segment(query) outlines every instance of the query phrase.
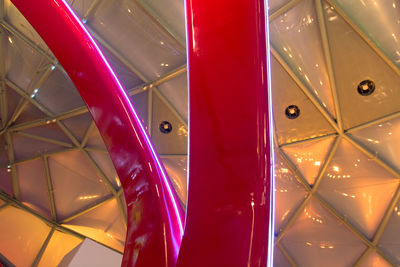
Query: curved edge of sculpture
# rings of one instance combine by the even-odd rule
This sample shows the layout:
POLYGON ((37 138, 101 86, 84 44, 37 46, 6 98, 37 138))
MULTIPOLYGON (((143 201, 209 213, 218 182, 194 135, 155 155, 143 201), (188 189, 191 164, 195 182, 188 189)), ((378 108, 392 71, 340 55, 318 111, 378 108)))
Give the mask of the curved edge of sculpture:
POLYGON ((190 127, 189 142, 190 146, 189 161, 189 185, 185 231, 177 265, 178 267, 225 266, 267 266, 272 257, 271 246, 273 222, 270 215, 273 192, 271 145, 268 92, 269 75, 266 12, 267 1, 263 0, 186 0, 187 40, 189 80, 189 119, 190 127))
POLYGON ((79 19, 68 5, 65 0, 37 0, 33 1, 19 0, 11 0, 14 4, 31 24, 46 43, 63 67, 75 85, 86 104, 98 128, 111 157, 122 184, 124 190, 128 211, 128 225, 123 266, 175 266, 180 246, 183 230, 184 213, 177 196, 140 120, 123 88, 112 69, 94 40, 79 19))

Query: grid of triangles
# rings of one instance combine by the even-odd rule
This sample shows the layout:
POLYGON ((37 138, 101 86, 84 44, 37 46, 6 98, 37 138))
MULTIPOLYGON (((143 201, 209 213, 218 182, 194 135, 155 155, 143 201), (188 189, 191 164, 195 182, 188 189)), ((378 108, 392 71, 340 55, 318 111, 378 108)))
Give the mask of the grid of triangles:
POLYGON ((400 173, 398 157, 398 136, 400 108, 400 72, 399 67, 400 48, 397 38, 399 33, 398 24, 400 17, 397 1, 294 0, 290 1, 270 1, 271 61, 274 121, 276 130, 275 169, 276 177, 275 266, 387 266, 400 264, 399 241, 400 228, 396 225, 400 215, 398 203, 400 195, 399 181, 400 173), (367 80, 374 82, 374 91, 368 95, 359 93, 358 85, 367 80), (295 119, 285 115, 285 108, 296 105, 301 114, 295 119))
MULTIPOLYGON (((126 230, 126 206, 120 182, 100 135, 75 87, 62 68, 39 36, 9 0, 0 1, 1 11, 0 50, 3 57, 0 63, 1 86, 0 91, 0 221, 0 263, 6 258, 17 266, 56 266, 65 254, 81 243, 86 236, 117 252, 123 253, 126 230)), ((186 54, 184 46, 177 36, 158 22, 150 6, 139 1, 115 1, 84 0, 69 2, 95 37, 121 80, 145 125, 184 204, 186 198, 187 110, 186 54), (164 121, 172 123, 173 131, 167 134, 161 133, 159 124, 164 121), (118 29, 129 28, 131 32, 128 36, 119 34, 118 29), (136 44, 135 49, 131 49, 132 42, 136 44)))

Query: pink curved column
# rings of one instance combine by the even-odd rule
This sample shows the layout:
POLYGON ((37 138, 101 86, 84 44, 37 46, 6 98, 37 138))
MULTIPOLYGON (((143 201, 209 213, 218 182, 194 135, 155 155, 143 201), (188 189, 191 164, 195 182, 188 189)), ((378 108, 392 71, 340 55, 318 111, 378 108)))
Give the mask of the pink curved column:
POLYGON ((186 225, 177 267, 218 266, 266 266, 268 257, 271 174, 269 123, 267 89, 268 75, 265 8, 263 0, 186 0, 190 108, 189 165, 189 184, 186 225))
POLYGON ((11 0, 36 30, 43 39, 62 65, 77 88, 86 104, 101 134, 112 159, 124 189, 128 210, 128 229, 123 262, 123 266, 175 266, 183 231, 183 212, 175 192, 156 154, 142 125, 120 83, 96 44, 79 20, 64 0, 11 0))

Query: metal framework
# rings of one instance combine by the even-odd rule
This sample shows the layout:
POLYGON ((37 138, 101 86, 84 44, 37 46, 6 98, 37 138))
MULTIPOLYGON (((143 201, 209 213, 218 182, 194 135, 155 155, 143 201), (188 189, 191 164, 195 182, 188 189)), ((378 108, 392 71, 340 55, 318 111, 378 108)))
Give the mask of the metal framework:
MULTIPOLYGON (((114 187, 107 178, 102 170, 91 157, 88 151, 99 151, 98 149, 87 147, 86 143, 95 124, 91 123, 83 139, 80 143, 63 123, 61 120, 78 116, 87 112, 86 107, 81 107, 59 114, 53 114, 23 90, 7 79, 4 70, 4 64, 0 64, 0 75, 1 79, 0 98, 1 134, 5 136, 13 185, 13 198, 1 192, 0 197, 6 204, 18 207, 34 215, 53 227, 36 257, 32 266, 36 266, 40 260, 54 231, 60 229, 83 239, 83 236, 61 226, 62 223, 66 223, 114 199, 118 202, 121 213, 126 216, 120 198, 122 190, 114 187), (48 165, 48 157, 57 153, 63 153, 80 149, 109 188, 111 195, 101 202, 92 204, 61 221, 58 221, 55 207, 51 176, 48 165), (18 164, 38 158, 42 158, 45 171, 51 210, 52 220, 47 219, 31 209, 22 204, 19 200, 18 178, 15 169, 18 164), (61 145, 67 148, 21 161, 15 161, 12 138, 12 134, 18 134, 30 138, 61 145), (31 103, 46 114, 46 118, 14 125, 11 124, 22 112, 26 104, 22 104, 11 120, 7 122, 7 100, 5 87, 6 85, 21 95, 25 103, 31 103), (57 123, 69 138, 72 144, 24 133, 20 131, 49 123, 57 123)), ((314 198, 358 237, 367 247, 356 263, 358 267, 374 250, 390 263, 394 264, 389 256, 380 250, 377 245, 386 227, 393 209, 400 198, 400 187, 398 188, 385 213, 372 240, 367 237, 355 226, 350 223, 321 196, 317 191, 323 175, 333 156, 341 139, 345 138, 368 157, 373 159, 391 173, 400 179, 400 171, 352 138, 347 134, 356 130, 398 117, 400 111, 349 129, 343 129, 340 109, 336 89, 335 75, 332 64, 330 49, 321 0, 315 0, 318 22, 320 30, 322 45, 333 95, 336 119, 322 106, 318 97, 303 84, 276 49, 272 48, 272 54, 315 106, 322 115, 336 131, 335 140, 320 170, 314 186, 310 186, 295 165, 283 151, 283 147, 316 139, 314 138, 287 144, 280 144, 278 150, 297 179, 307 192, 307 197, 300 203, 276 238, 276 245, 292 266, 296 266, 295 260, 280 242, 281 238, 286 234, 288 228, 293 224, 309 201, 314 198)), ((117 58, 133 73, 143 80, 145 83, 127 91, 131 96, 148 90, 148 130, 151 135, 152 109, 152 98, 155 93, 179 119, 187 127, 187 122, 176 110, 170 102, 160 93, 157 86, 186 71, 185 63, 179 68, 153 81, 149 81, 147 77, 138 71, 134 64, 126 60, 119 51, 114 48, 90 27, 90 21, 96 8, 102 0, 95 0, 82 18, 97 40, 117 58)), ((0 15, 2 19, 0 26, 9 33, 22 40, 51 64, 62 70, 56 59, 38 46, 33 42, 4 20, 4 4, 1 0, 0 9, 0 15)), ((389 66, 400 76, 400 71, 366 36, 331 0, 326 0, 338 13, 389 66)), ((137 0, 137 2, 155 24, 162 29, 184 47, 183 41, 178 39, 172 31, 168 29, 159 17, 146 7, 141 1, 137 0)), ((288 11, 303 0, 291 0, 270 14, 269 20, 272 21, 288 11)), ((51 72, 51 66, 42 74, 41 85, 51 72)), ((3 56, 5 48, 4 42, 5 36, 3 35, 0 48, 0 52, 3 56)), ((164 158, 173 158, 187 156, 183 155, 160 155, 164 158)), ((0 208, 7 207, 3 204, 0 208)))
MULTIPOLYGON (((9 163, 5 166, 0 166, 0 168, 9 168, 11 172, 13 191, 13 198, 0 191, 0 198, 6 202, 1 208, 13 205, 37 217, 51 226, 51 230, 43 244, 32 265, 37 267, 55 230, 60 230, 83 239, 83 235, 62 226, 62 225, 103 205, 113 200, 117 201, 119 210, 124 219, 126 228, 126 212, 121 197, 123 190, 114 186, 107 177, 102 169, 90 155, 88 151, 108 152, 99 149, 88 147, 87 142, 96 124, 91 122, 83 138, 80 142, 69 129, 64 125, 63 120, 81 115, 88 112, 85 106, 77 108, 58 114, 53 113, 31 96, 34 88, 40 88, 56 67, 66 74, 53 55, 45 51, 4 19, 4 0, 0 0, 0 26, 7 35, 18 38, 34 51, 42 56, 42 62, 37 68, 35 75, 31 80, 38 81, 34 84, 30 84, 25 90, 6 78, 3 61, 0 67, 0 103, 1 107, 0 112, 1 125, 0 130, 0 136, 4 135, 6 141, 9 163), (71 151, 81 151, 107 187, 111 194, 101 201, 93 203, 62 220, 58 218, 54 199, 53 184, 48 161, 49 157, 56 154, 69 152, 71 151), (51 220, 44 217, 31 208, 24 205, 19 199, 19 185, 16 169, 17 165, 35 159, 41 159, 43 163, 51 212, 51 220), (20 135, 28 138, 62 146, 64 149, 50 153, 43 154, 19 161, 15 161, 12 135, 20 135), (21 131, 36 127, 46 125, 55 122, 69 139, 70 143, 60 141, 49 138, 26 133, 21 131), (48 117, 18 124, 14 123, 29 104, 31 104, 43 112, 48 117), (7 87, 13 90, 21 96, 20 102, 10 119, 7 120, 7 87)), ((96 39, 129 69, 133 73, 143 80, 143 84, 127 90, 129 97, 143 92, 148 91, 149 106, 148 113, 148 130, 151 135, 152 113, 152 97, 155 93, 178 119, 187 127, 187 122, 158 90, 157 86, 177 76, 186 72, 186 64, 152 81, 139 72, 133 64, 129 62, 115 49, 90 28, 89 23, 96 8, 103 0, 94 0, 83 16, 82 20, 92 32, 96 39)), ((156 25, 172 37, 176 38, 156 17, 154 13, 137 1, 140 6, 156 25)), ((7 47, 6 35, 2 34, 0 40, 0 52, 3 56, 7 47)), ((178 155, 159 155, 163 158, 172 158, 186 156, 186 154, 178 155)), ((176 39, 177 43, 184 47, 183 42, 176 39)))
MULTIPOLYGON (((286 162, 289 168, 299 182, 307 192, 307 196, 295 209, 280 232, 275 239, 275 243, 287 260, 293 266, 297 266, 293 257, 285 248, 280 241, 290 227, 297 219, 309 201, 313 198, 317 200, 320 204, 345 226, 366 245, 366 249, 355 263, 355 266, 360 266, 367 257, 374 251, 391 264, 395 265, 391 257, 383 252, 377 245, 387 225, 393 211, 400 198, 400 187, 398 187, 395 194, 387 208, 383 217, 372 239, 370 239, 356 226, 350 222, 328 202, 324 198, 317 190, 328 165, 334 155, 340 141, 343 137, 369 158, 373 160, 396 177, 400 179, 400 171, 384 159, 376 155, 369 149, 349 135, 351 132, 392 119, 400 117, 400 112, 393 113, 348 129, 343 129, 342 117, 337 94, 335 73, 334 72, 331 57, 331 51, 328 39, 328 32, 325 23, 326 19, 322 7, 322 0, 315 0, 315 5, 325 61, 327 65, 328 75, 335 107, 336 119, 332 118, 328 111, 320 104, 318 97, 303 84, 276 49, 272 46, 271 50, 272 54, 303 92, 316 107, 321 114, 330 124, 335 130, 336 138, 328 153, 316 179, 315 184, 311 187, 303 176, 282 149, 284 147, 317 139, 332 136, 331 134, 290 143, 278 145, 278 152, 286 162)), ((346 15, 332 0, 326 0, 351 27, 376 53, 387 64, 400 76, 400 71, 375 45, 346 15)), ((301 2, 297 0, 291 0, 278 9, 269 16, 270 22, 282 15, 301 2)))

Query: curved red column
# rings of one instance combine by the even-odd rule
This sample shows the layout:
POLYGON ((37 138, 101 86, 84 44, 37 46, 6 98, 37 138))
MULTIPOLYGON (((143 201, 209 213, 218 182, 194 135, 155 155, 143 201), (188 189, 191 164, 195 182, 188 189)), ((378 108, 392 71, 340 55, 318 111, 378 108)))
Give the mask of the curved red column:
POLYGON ((268 75, 265 8, 263 0, 186 0, 190 110, 189 184, 186 225, 177 267, 214 266, 266 266, 268 254, 268 238, 269 226, 271 173, 267 87, 268 75))
POLYGON ((176 260, 181 242, 183 213, 176 194, 152 146, 146 133, 127 96, 117 78, 96 44, 77 17, 64 0, 11 0, 36 30, 43 39, 62 65, 77 88, 86 104, 101 134, 112 159, 124 189, 128 210, 128 228, 123 262, 122 266, 175 266, 176 260))

